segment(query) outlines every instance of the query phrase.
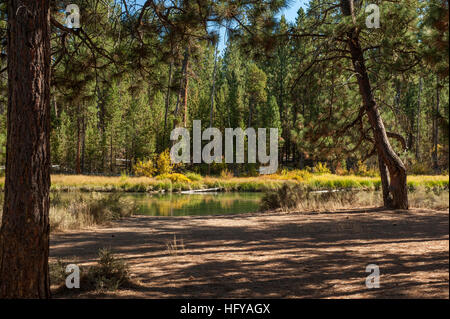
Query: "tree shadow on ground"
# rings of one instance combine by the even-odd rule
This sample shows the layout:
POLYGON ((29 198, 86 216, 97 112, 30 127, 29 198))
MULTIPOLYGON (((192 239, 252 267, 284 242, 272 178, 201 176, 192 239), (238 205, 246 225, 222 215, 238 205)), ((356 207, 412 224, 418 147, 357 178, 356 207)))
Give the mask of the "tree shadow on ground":
POLYGON ((136 217, 123 220, 112 228, 61 234, 52 237, 51 257, 68 258, 75 256, 82 262, 94 262, 98 248, 109 247, 127 261, 139 280, 139 284, 121 293, 120 297, 183 298, 310 298, 363 297, 379 298, 440 297, 448 298, 448 273, 449 269, 448 236, 448 212, 420 210, 402 211, 388 211, 380 209, 369 209, 340 212, 325 212, 318 214, 296 214, 268 213, 203 217, 136 217), (367 264, 378 264, 381 273, 379 289, 368 289, 365 284, 367 264), (178 240, 179 251, 168 250, 168 243, 178 240))

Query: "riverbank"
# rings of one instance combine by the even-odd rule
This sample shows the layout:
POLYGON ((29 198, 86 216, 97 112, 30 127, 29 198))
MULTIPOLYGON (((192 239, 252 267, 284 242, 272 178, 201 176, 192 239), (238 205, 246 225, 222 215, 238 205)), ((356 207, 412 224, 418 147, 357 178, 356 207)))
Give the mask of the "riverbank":
MULTIPOLYGON (((331 190, 306 192, 295 187, 281 189, 277 192, 211 192, 175 193, 171 192, 160 194, 121 192, 83 192, 75 190, 68 192, 53 191, 50 195, 50 218, 51 232, 63 232, 69 230, 84 229, 108 225, 110 222, 134 215, 163 216, 226 215, 260 212, 279 208, 284 211, 293 211, 314 212, 350 209, 357 207, 377 207, 383 205, 382 192, 373 190, 335 191, 331 190)), ((421 186, 409 191, 408 198, 411 208, 442 210, 449 209, 449 189, 427 188, 421 186)), ((3 200, 3 193, 0 193, 0 204, 3 200)), ((2 209, 0 205, 0 220, 2 213, 2 209)))
MULTIPOLYGON (((111 192, 144 192, 148 193, 177 192, 212 188, 224 191, 261 192, 275 190, 286 184, 302 184, 308 190, 339 189, 359 189, 378 190, 381 186, 380 177, 370 177, 350 175, 318 174, 314 174, 298 171, 300 173, 277 174, 254 177, 204 177, 198 176, 195 181, 190 179, 177 181, 166 178, 131 177, 127 176, 114 177, 81 175, 51 175, 51 191, 111 192)), ((449 189, 449 175, 418 175, 416 176, 408 176, 408 186, 410 190, 420 187, 439 189, 449 189)), ((4 178, 0 178, 0 188, 4 189, 4 178)))
POLYGON ((68 263, 76 263, 81 266, 94 264, 99 249, 107 247, 129 265, 134 285, 130 288, 107 292, 59 292, 55 298, 411 298, 449 298, 449 211, 413 209, 408 211, 394 211, 370 208, 330 212, 312 213, 290 212, 271 212, 224 216, 155 217, 141 216, 130 217, 115 223, 111 227, 69 232, 51 235, 51 261, 62 260, 68 263), (366 268, 370 264, 378 265, 381 273, 379 289, 369 289, 365 286, 366 268))

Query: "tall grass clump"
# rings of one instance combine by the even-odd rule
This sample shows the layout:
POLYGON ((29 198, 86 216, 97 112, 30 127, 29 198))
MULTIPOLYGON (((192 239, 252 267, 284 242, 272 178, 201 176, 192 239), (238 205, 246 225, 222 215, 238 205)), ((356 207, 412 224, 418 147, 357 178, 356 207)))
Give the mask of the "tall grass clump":
POLYGON ((440 210, 444 210, 449 209, 449 193, 448 188, 446 189, 438 187, 433 188, 420 186, 409 192, 408 198, 410 207, 417 208, 424 208, 440 210))
POLYGON ((79 195, 68 202, 62 203, 57 196, 52 200, 52 204, 50 208, 50 224, 53 231, 62 231, 72 229, 79 229, 104 224, 125 217, 131 216, 136 207, 133 201, 123 199, 120 193, 113 193, 102 196, 94 193, 89 196, 83 196, 79 195))
POLYGON ((275 192, 269 192, 265 194, 261 201, 261 210, 271 210, 280 208, 285 209, 289 209, 297 207, 300 202, 304 201, 307 197, 307 192, 303 185, 298 185, 290 186, 285 184, 275 192))
POLYGON ((311 171, 316 174, 322 175, 320 174, 330 174, 331 172, 332 171, 328 168, 326 163, 318 162, 312 169, 311 171))
MULTIPOLYGON (((261 202, 261 210, 274 210, 278 209, 287 210, 316 211, 325 210, 330 210, 355 207, 355 205, 361 204, 361 206, 366 206, 359 202, 361 198, 366 198, 360 194, 375 194, 373 192, 336 191, 312 192, 303 186, 299 185, 290 186, 285 185, 278 190, 279 191, 266 193, 261 202)), ((378 203, 381 197, 377 196, 376 200, 370 200, 370 205, 378 203)))
POLYGON ((191 181, 189 178, 182 174, 178 173, 166 173, 164 174, 159 175, 155 178, 158 180, 162 180, 167 179, 171 181, 173 183, 190 183, 191 181))
POLYGON ((168 253, 172 256, 178 256, 178 254, 185 254, 185 248, 183 239, 177 240, 175 233, 172 241, 167 241, 166 244, 167 249, 168 253))
MULTIPOLYGON (((285 185, 277 191, 272 191, 265 194, 261 201, 261 210, 275 210, 279 209, 286 210, 314 211, 346 209, 368 207, 383 207, 382 191, 375 191, 366 191, 362 190, 356 191, 337 190, 319 191, 310 191, 306 188, 298 185, 291 186, 285 185)), ((411 208, 423 208, 441 210, 445 210, 449 208, 449 190, 437 187, 433 188, 423 186, 419 186, 409 191, 408 197, 411 208)))

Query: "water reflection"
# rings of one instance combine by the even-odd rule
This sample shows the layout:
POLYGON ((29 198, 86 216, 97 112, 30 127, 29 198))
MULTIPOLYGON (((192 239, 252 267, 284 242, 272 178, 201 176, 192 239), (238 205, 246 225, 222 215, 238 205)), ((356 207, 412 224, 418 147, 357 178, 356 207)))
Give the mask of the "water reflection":
POLYGON ((255 193, 216 193, 212 194, 176 194, 154 195, 140 194, 124 195, 127 196, 132 196, 138 207, 136 214, 140 215, 163 216, 176 216, 207 215, 238 214, 258 211, 260 200, 263 194, 255 193))

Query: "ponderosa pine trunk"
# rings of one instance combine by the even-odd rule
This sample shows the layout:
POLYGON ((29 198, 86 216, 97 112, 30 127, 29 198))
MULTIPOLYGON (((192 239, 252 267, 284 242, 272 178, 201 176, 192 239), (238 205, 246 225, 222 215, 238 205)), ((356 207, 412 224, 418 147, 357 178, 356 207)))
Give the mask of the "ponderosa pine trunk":
POLYGON ((390 194, 389 187, 389 182, 388 171, 386 166, 381 155, 378 155, 378 162, 382 187, 382 191, 384 207, 391 207, 392 205, 392 198, 390 194))
POLYGON ((0 236, 0 298, 50 298, 48 269, 49 235, 50 143, 50 19, 49 0, 9 0, 8 5, 8 105, 7 146, 4 206, 0 236))
MULTIPOLYGON (((394 151, 389 142, 384 125, 374 98, 370 81, 365 64, 363 53, 358 36, 358 29, 355 27, 347 31, 347 43, 351 53, 352 63, 357 77, 360 94, 362 98, 364 107, 369 119, 373 131, 377 152, 389 170, 389 192, 392 196, 392 200, 390 208, 399 209, 408 209, 407 180, 406 169, 402 161, 394 151)), ((354 13, 353 0, 341 0, 341 7, 343 15, 354 17, 354 13)), ((386 192, 385 188, 382 192, 386 192)))

